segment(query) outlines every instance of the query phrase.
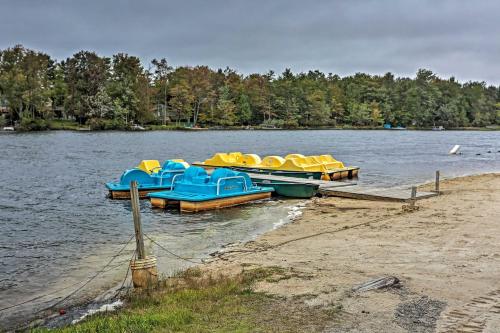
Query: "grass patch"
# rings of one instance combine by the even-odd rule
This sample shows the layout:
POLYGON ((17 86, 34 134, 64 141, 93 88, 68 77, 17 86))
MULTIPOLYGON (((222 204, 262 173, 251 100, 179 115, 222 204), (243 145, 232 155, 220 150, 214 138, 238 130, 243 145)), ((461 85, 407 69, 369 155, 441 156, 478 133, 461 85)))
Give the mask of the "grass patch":
POLYGON ((70 120, 57 119, 53 119, 49 121, 48 122, 48 127, 52 130, 74 130, 78 129, 79 125, 76 121, 70 120))
POLYGON ((287 300, 252 291, 251 287, 253 283, 283 273, 279 267, 253 269, 233 277, 208 275, 197 269, 190 269, 172 278, 164 280, 158 290, 137 294, 130 296, 124 309, 115 313, 95 315, 76 325, 54 330, 38 328, 32 332, 174 332, 296 332, 315 331, 322 328, 326 322, 333 320, 331 309, 320 309, 308 307, 302 302, 295 300, 287 300))

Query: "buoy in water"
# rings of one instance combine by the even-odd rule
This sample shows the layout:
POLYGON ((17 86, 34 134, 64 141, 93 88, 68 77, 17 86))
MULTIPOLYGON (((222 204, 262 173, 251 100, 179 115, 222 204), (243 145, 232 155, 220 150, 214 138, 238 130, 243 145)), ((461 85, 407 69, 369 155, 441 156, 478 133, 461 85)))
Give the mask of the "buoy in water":
POLYGON ((460 148, 460 145, 455 145, 449 152, 449 154, 457 154, 460 148))

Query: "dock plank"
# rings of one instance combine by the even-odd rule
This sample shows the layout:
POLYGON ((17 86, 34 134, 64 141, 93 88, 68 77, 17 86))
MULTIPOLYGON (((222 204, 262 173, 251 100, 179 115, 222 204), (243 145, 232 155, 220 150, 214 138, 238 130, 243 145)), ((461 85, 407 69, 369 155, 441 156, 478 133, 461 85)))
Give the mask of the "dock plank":
MULTIPOLYGON (((392 188, 386 189, 370 188, 357 185, 346 188, 322 188, 320 185, 320 191, 318 191, 324 195, 356 199, 384 201, 405 202, 409 202, 411 199, 411 190, 409 189, 392 188)), ((419 200, 432 197, 439 195, 434 192, 417 192, 416 196, 416 200, 419 200)))
MULTIPOLYGON (((408 202, 411 200, 411 189, 397 188, 382 188, 370 187, 359 185, 355 182, 328 181, 290 177, 262 174, 248 173, 251 178, 298 183, 308 183, 320 185, 319 192, 324 195, 356 199, 385 201, 408 202)), ((417 192, 416 199, 417 200, 433 197, 439 195, 435 192, 417 192)))

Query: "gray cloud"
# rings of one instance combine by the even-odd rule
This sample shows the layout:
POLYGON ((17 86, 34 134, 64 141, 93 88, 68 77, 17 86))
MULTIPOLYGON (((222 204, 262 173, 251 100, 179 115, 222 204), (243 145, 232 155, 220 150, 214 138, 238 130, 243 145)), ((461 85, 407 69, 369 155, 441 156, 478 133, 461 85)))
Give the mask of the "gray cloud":
POLYGON ((264 72, 270 69, 280 72, 287 67, 295 71, 314 69, 345 75, 361 71, 380 75, 390 70, 397 75, 413 76, 418 68, 428 68, 445 77, 454 76, 461 81, 478 80, 494 84, 500 84, 500 24, 498 18, 500 2, 493 0, 470 1, 462 0, 426 0, 388 1, 382 0, 308 1, 288 0, 260 1, 226 0, 126 1, 96 0, 76 1, 54 0, 39 1, 15 0, 0 0, 0 49, 19 43, 47 52, 58 59, 63 59, 82 49, 94 50, 103 55, 125 52, 139 56, 146 63, 153 58, 166 57, 172 65, 190 65, 205 64, 215 68, 229 66, 243 73, 264 72))

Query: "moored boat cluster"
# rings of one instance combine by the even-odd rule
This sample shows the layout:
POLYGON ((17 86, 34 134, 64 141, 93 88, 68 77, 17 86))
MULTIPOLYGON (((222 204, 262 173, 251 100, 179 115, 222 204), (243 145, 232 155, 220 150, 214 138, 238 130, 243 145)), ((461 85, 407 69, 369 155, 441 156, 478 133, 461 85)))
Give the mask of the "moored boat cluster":
POLYGON ((166 160, 162 165, 156 160, 143 160, 137 167, 125 171, 121 176, 119 182, 111 182, 106 184, 112 199, 123 199, 130 198, 130 183, 135 180, 138 184, 139 197, 150 199, 153 207, 163 208, 174 205, 178 206, 181 211, 195 212, 232 206, 252 201, 270 198, 272 194, 288 197, 303 198, 310 198, 317 193, 319 185, 311 181, 293 182, 282 178, 274 179, 266 179, 263 174, 328 181, 357 177, 359 168, 345 166, 330 155, 306 156, 299 154, 291 154, 284 157, 276 156, 268 156, 261 159, 257 154, 244 154, 237 152, 231 153, 218 153, 203 162, 196 162, 191 165, 180 159, 166 160))

